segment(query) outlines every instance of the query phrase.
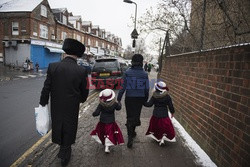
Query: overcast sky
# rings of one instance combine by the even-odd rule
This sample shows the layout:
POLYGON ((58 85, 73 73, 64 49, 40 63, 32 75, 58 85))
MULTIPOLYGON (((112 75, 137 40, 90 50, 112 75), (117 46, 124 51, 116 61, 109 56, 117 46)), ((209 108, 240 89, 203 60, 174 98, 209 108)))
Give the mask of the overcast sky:
MULTIPOLYGON (((123 48, 127 48, 125 47, 132 44, 132 40, 130 35, 134 27, 134 25, 131 19, 131 16, 135 17, 135 4, 124 3, 123 0, 48 0, 51 8, 62 8, 67 7, 68 11, 73 13, 73 15, 81 15, 84 22, 85 21, 92 21, 92 25, 99 25, 99 27, 114 34, 122 39, 123 44, 123 48)), ((147 11, 145 10, 151 6, 155 6, 161 0, 133 0, 137 5, 137 17, 138 19, 141 15, 147 11)))

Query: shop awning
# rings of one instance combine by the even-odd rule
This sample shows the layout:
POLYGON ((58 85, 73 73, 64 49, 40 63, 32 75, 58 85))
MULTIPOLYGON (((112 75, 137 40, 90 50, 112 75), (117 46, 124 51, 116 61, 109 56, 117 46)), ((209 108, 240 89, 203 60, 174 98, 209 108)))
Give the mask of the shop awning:
POLYGON ((58 53, 65 53, 62 49, 58 48, 49 47, 45 47, 51 52, 58 53))

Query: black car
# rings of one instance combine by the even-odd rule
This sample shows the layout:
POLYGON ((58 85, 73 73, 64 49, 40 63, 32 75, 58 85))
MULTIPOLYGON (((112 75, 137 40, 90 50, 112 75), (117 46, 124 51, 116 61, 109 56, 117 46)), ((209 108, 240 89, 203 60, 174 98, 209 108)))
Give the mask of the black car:
POLYGON ((99 89, 107 89, 105 88, 114 89, 119 89, 122 83, 122 74, 123 72, 119 62, 118 59, 114 58, 103 58, 101 59, 97 59, 96 58, 95 63, 92 69, 91 75, 92 79, 91 77, 92 84, 91 82, 92 87, 90 88, 99 89))

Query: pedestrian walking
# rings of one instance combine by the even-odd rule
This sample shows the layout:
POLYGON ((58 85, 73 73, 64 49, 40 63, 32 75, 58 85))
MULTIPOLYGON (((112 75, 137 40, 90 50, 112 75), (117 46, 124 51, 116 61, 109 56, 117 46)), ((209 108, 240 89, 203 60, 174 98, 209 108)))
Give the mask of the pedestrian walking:
POLYGON ((51 108, 52 130, 52 142, 60 145, 60 149, 58 155, 59 159, 60 157, 62 166, 68 165, 71 155, 71 145, 75 142, 77 130, 78 122, 79 108, 79 104, 85 102, 87 98, 89 91, 87 87, 87 71, 82 67, 77 65, 77 57, 81 57, 85 51, 85 47, 82 43, 78 41, 73 39, 68 38, 64 40, 62 48, 66 54, 66 56, 61 62, 51 63, 48 68, 47 72, 47 76, 41 93, 40 103, 43 107, 47 104, 50 96, 51 100, 51 108))
POLYGON ((148 75, 143 69, 143 56, 140 54, 134 54, 132 58, 132 67, 127 70, 126 71, 123 77, 123 80, 122 89, 120 89, 118 94, 117 101, 120 102, 125 91, 126 91, 125 99, 125 103, 127 119, 126 123, 128 138, 127 148, 132 148, 133 143, 133 139, 136 135, 135 129, 136 127, 141 125, 140 117, 143 104, 143 103, 147 101, 149 92, 149 84, 148 75))
POLYGON ((31 64, 30 66, 31 62, 30 60, 27 56, 25 61, 26 65, 26 69, 27 71, 31 69, 31 64))
POLYGON ((115 99, 115 93, 113 90, 109 89, 104 89, 106 90, 101 91, 99 95, 99 98, 100 102, 95 111, 92 115, 95 117, 100 115, 100 120, 96 127, 91 133, 90 135, 99 143, 104 145, 105 147, 105 152, 108 153, 110 152, 109 148, 110 146, 123 144, 124 142, 123 136, 121 131, 115 120, 115 110, 121 110, 121 104, 116 102, 115 99))
POLYGON ((36 61, 35 68, 36 68, 36 72, 38 72, 39 68, 39 65, 36 61))
POLYGON ((172 102, 171 98, 168 93, 168 88, 164 82, 160 81, 160 82, 156 83, 155 88, 153 95, 149 101, 143 105, 147 107, 152 107, 154 104, 153 114, 150 120, 149 128, 148 129, 146 133, 147 136, 151 137, 156 140, 159 144, 160 145, 164 144, 164 141, 175 142, 175 131, 171 121, 168 115, 168 109, 169 109, 171 113, 172 118, 175 111, 172 102))
POLYGON ((148 66, 147 61, 144 65, 144 69, 147 73, 148 69, 148 66))
POLYGON ((152 66, 149 62, 148 67, 147 69, 149 74, 151 71, 152 66))

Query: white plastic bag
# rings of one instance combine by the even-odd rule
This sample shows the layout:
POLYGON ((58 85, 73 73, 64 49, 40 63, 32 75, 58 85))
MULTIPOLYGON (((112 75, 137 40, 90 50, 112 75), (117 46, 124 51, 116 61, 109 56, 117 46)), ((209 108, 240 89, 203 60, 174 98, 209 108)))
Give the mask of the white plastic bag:
POLYGON ((48 105, 44 106, 44 107, 40 105, 38 106, 40 107, 35 108, 35 114, 36 124, 36 128, 39 134, 43 136, 48 133, 49 127, 49 116, 48 105))

